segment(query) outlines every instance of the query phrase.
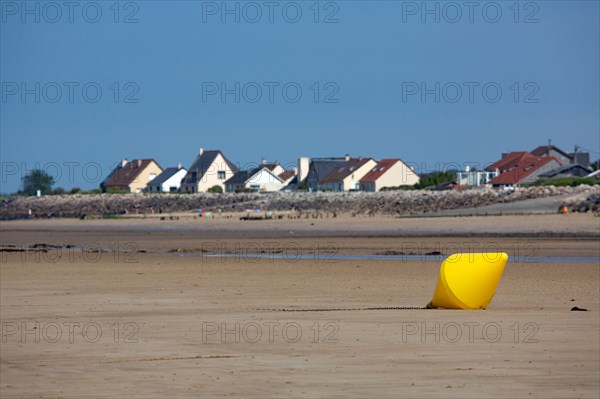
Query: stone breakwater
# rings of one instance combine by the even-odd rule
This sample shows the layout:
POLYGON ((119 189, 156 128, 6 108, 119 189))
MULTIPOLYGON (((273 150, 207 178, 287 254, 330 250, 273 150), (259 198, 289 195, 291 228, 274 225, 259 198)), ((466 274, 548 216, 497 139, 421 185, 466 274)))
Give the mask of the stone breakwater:
POLYGON ((598 186, 560 187, 527 187, 511 191, 487 188, 483 189, 468 189, 456 191, 432 191, 428 190, 369 193, 361 192, 339 193, 322 192, 310 193, 302 192, 261 194, 257 193, 191 194, 112 194, 44 196, 39 198, 33 197, 10 196, 0 200, 0 220, 27 218, 30 210, 35 217, 81 217, 95 215, 105 216, 135 214, 153 214, 192 211, 203 208, 210 211, 237 212, 258 208, 264 211, 315 211, 336 213, 404 215, 419 215, 443 210, 464 208, 536 198, 573 195, 577 199, 573 202, 565 201, 575 211, 586 211, 598 212, 600 201, 598 186))

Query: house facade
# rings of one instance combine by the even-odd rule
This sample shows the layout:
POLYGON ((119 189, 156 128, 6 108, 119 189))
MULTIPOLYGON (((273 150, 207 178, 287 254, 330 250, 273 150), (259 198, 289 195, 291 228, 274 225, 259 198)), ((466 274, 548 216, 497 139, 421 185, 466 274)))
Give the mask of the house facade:
POLYGON ((329 158, 314 158, 309 161, 307 166, 306 162, 307 158, 301 158, 299 161, 298 184, 305 184, 309 191, 319 191, 319 182, 350 159, 349 157, 333 157, 329 158), (306 176, 302 179, 303 174, 306 176))
POLYGON ((103 192, 121 192, 138 193, 142 192, 150 182, 164 171, 154 159, 136 159, 131 161, 123 160, 100 185, 103 192))
POLYGON ((188 171, 180 165, 177 167, 170 167, 166 169, 159 175, 154 179, 147 185, 146 191, 151 192, 176 192, 180 190, 181 182, 188 171))
POLYGON ((420 178, 414 171, 400 159, 383 159, 376 164, 369 172, 360 179, 359 186, 360 190, 370 192, 376 192, 386 187, 411 186, 419 182, 420 178))
POLYGON ((220 150, 204 150, 201 148, 198 155, 192 164, 188 169, 181 183, 180 192, 194 193, 205 192, 210 188, 214 186, 220 186, 225 191, 225 182, 232 177, 237 171, 237 167, 225 157, 220 150))
POLYGON ((359 181, 371 170, 378 164, 373 159, 369 158, 351 158, 338 165, 327 175, 318 182, 318 189, 320 190, 340 192, 342 191, 359 190, 360 186, 359 181))

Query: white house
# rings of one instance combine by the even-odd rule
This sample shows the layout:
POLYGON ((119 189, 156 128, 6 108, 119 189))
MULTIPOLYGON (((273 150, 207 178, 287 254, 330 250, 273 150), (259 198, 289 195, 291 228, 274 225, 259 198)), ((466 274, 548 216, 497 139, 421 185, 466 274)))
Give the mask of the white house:
POLYGON ((285 181, 276 175, 266 166, 263 165, 248 171, 239 171, 235 173, 233 177, 226 181, 226 191, 231 192, 244 191, 249 190, 253 191, 268 192, 279 191, 284 187, 285 181))
POLYGON ((159 175, 154 179, 147 185, 146 190, 150 192, 175 192, 179 190, 182 181, 184 177, 187 173, 187 171, 181 164, 176 167, 171 167, 166 169, 159 175))
POLYGON ((459 185, 464 186, 474 186, 476 187, 488 185, 490 181, 494 178, 499 175, 499 171, 495 170, 491 171, 481 170, 471 170, 470 166, 467 165, 464 172, 456 172, 456 181, 459 185))

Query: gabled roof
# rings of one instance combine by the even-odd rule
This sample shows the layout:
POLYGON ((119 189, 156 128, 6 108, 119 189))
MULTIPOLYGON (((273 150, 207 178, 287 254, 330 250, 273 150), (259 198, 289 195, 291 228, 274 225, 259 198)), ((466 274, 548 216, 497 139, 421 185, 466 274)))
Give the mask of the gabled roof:
POLYGON ((211 167, 214 163, 216 158, 221 155, 225 161, 228 167, 235 173, 237 170, 236 166, 226 158, 220 150, 206 150, 202 152, 202 154, 198 155, 188 170, 188 172, 181 183, 196 183, 201 180, 206 173, 211 167), (192 177, 192 172, 196 172, 196 178, 195 181, 192 177))
POLYGON ((332 172, 336 168, 343 164, 346 161, 344 157, 339 158, 315 158, 311 159, 308 173, 304 181, 311 182, 318 182, 332 172))
POLYGON ((399 159, 383 159, 378 162, 376 166, 369 171, 360 181, 360 183, 366 183, 375 182, 386 172, 394 165, 398 162, 402 161, 399 159))
POLYGON ((323 179, 319 180, 319 183, 323 183, 340 182, 353 173, 358 169, 367 163, 372 159, 370 158, 351 158, 351 159, 336 167, 326 176, 323 179))
POLYGON ((539 146, 530 152, 532 154, 539 157, 548 155, 551 150, 553 150, 559 153, 567 158, 572 159, 573 157, 572 155, 568 153, 553 145, 547 146, 549 145, 544 145, 546 146, 539 146))
POLYGON ((486 170, 490 171, 494 171, 498 169, 502 172, 508 169, 512 166, 518 164, 522 158, 527 156, 531 156, 531 154, 527 152, 523 151, 524 152, 511 152, 506 155, 501 159, 485 168, 486 170))
POLYGON ((124 166, 120 164, 116 167, 102 184, 104 187, 118 187, 127 186, 135 182, 144 169, 153 162, 162 170, 162 169, 154 159, 138 159, 127 162, 124 166))
POLYGON ((235 172, 233 176, 224 183, 227 184, 244 184, 253 177, 259 173, 263 171, 270 174, 276 179, 281 181, 281 177, 275 176, 269 168, 264 165, 248 170, 235 172))
POLYGON ((280 166, 281 165, 277 162, 273 162, 275 163, 266 163, 262 164, 262 167, 264 167, 271 171, 272 171, 278 166, 280 166))
POLYGON ((241 170, 234 173, 232 177, 225 181, 225 184, 243 184, 247 181, 250 176, 249 171, 245 170, 241 170))
POLYGON ((247 182, 253 178, 255 176, 260 173, 266 173, 272 176, 273 178, 278 180, 282 183, 284 182, 268 168, 263 165, 260 166, 260 167, 252 169, 252 170, 248 172, 248 179, 245 181, 247 182))
POLYGON ((569 164, 552 170, 544 173, 539 176, 541 177, 550 178, 555 176, 569 171, 573 172, 577 176, 585 176, 589 174, 590 170, 581 165, 577 164, 569 164))
POLYGON ((295 172, 292 170, 285 170, 285 171, 279 174, 278 177, 284 182, 288 181, 289 180, 295 176, 295 172))
POLYGON ((515 152, 509 154, 499 161, 487 167, 492 170, 499 169, 501 174, 490 180, 489 183, 494 185, 503 184, 510 185, 517 184, 543 166, 553 161, 558 163, 555 157, 538 157, 526 152, 515 152))
POLYGON ((148 185, 156 186, 157 185, 162 185, 162 184, 181 170, 186 170, 183 168, 181 169, 177 167, 170 167, 166 169, 162 172, 162 173, 152 180, 148 185))

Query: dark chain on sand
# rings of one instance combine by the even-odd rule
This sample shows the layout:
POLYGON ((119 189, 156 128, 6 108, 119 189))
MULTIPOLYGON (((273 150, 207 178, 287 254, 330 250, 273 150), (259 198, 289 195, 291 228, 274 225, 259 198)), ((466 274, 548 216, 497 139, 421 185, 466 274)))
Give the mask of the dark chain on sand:
POLYGON ((429 309, 425 307, 401 306, 403 307, 374 307, 352 308, 327 308, 305 309, 295 309, 283 308, 279 309, 273 308, 265 308, 257 309, 255 310, 264 311, 290 312, 315 312, 338 311, 358 311, 381 310, 422 310, 429 309))

